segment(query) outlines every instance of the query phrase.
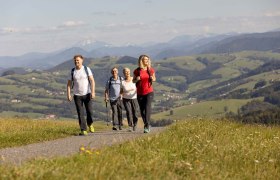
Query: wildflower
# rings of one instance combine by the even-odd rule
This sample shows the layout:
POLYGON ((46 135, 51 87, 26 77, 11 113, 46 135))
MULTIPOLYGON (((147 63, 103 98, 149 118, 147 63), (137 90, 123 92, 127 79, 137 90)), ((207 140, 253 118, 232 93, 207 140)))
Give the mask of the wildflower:
POLYGON ((101 153, 98 151, 96 151, 96 155, 99 155, 101 153))
POLYGON ((93 153, 89 150, 86 150, 85 153, 87 154, 91 154, 93 153))
POLYGON ((85 147, 83 146, 81 146, 80 149, 81 153, 83 151, 85 151, 85 147))

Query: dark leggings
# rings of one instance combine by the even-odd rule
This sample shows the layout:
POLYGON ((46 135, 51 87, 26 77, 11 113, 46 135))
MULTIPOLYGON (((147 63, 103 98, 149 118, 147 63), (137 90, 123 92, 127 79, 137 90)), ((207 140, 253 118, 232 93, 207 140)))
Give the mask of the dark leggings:
POLYGON ((144 95, 137 95, 137 98, 140 109, 141 116, 143 120, 144 124, 144 128, 149 128, 150 124, 151 110, 151 104, 153 100, 154 94, 152 91, 151 93, 144 95))

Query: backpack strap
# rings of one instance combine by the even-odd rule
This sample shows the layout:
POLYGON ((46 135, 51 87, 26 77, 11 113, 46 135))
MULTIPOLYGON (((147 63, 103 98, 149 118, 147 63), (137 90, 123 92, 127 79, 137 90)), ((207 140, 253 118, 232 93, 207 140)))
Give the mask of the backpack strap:
POLYGON ((88 78, 89 84, 91 84, 89 77, 89 74, 87 66, 84 66, 84 68, 88 78))
POLYGON ((151 69, 147 68, 147 72, 149 76, 149 82, 151 86, 152 84, 152 82, 150 70, 151 69))
POLYGON ((72 68, 71 73, 71 83, 72 81, 71 89, 73 89, 74 84, 74 80, 73 75, 74 77, 74 72, 75 68, 72 68))
MULTIPOLYGON (((135 70, 137 70, 136 76, 140 76, 140 74, 141 68, 139 67, 135 70)), ((141 81, 137 81, 135 85, 136 85, 137 88, 138 86, 140 82, 141 81)))
MULTIPOLYGON (((113 76, 111 76, 109 80, 109 86, 108 90, 110 91, 111 85, 112 83, 111 82, 113 78, 113 76)), ((118 76, 120 83, 120 87, 122 87, 122 82, 123 78, 120 76, 118 76)))

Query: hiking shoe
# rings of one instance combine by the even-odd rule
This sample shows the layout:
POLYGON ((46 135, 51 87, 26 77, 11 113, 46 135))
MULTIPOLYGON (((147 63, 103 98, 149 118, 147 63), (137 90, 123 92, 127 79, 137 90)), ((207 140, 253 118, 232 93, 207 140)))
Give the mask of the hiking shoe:
POLYGON ((82 131, 78 134, 81 136, 85 136, 88 135, 87 131, 82 131))
POLYGON ((144 128, 144 133, 149 133, 149 129, 148 128, 144 128))
POLYGON ((112 129, 112 130, 116 131, 117 129, 114 125, 112 129))
POLYGON ((89 128, 89 132, 93 133, 94 131, 95 133, 95 130, 92 124, 91 126, 90 124, 89 128))
POLYGON ((151 129, 151 126, 148 126, 147 130, 148 130, 149 133, 151 129))
POLYGON ((132 127, 129 127, 127 131, 130 132, 132 132, 132 127))
POLYGON ((133 126, 133 131, 136 131, 136 126, 137 125, 133 126))
POLYGON ((119 126, 119 130, 122 130, 122 126, 119 126))

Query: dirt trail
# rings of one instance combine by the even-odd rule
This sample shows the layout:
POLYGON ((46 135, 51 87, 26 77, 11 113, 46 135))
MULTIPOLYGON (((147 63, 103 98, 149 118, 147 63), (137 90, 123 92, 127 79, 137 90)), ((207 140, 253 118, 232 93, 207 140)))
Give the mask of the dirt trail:
POLYGON ((150 134, 144 134, 142 129, 138 129, 137 131, 133 132, 127 132, 126 130, 118 131, 103 131, 99 132, 91 133, 87 136, 73 136, 61 139, 50 141, 32 144, 24 146, 9 148, 0 149, 0 165, 5 163, 19 165, 25 162, 33 159, 48 158, 52 158, 60 156, 67 156, 72 155, 79 152, 79 149, 81 145, 88 146, 92 148, 99 149, 105 146, 109 146, 114 144, 118 144, 126 141, 134 139, 141 136, 145 136, 156 133, 161 132, 165 128, 161 128, 153 127, 150 134))

